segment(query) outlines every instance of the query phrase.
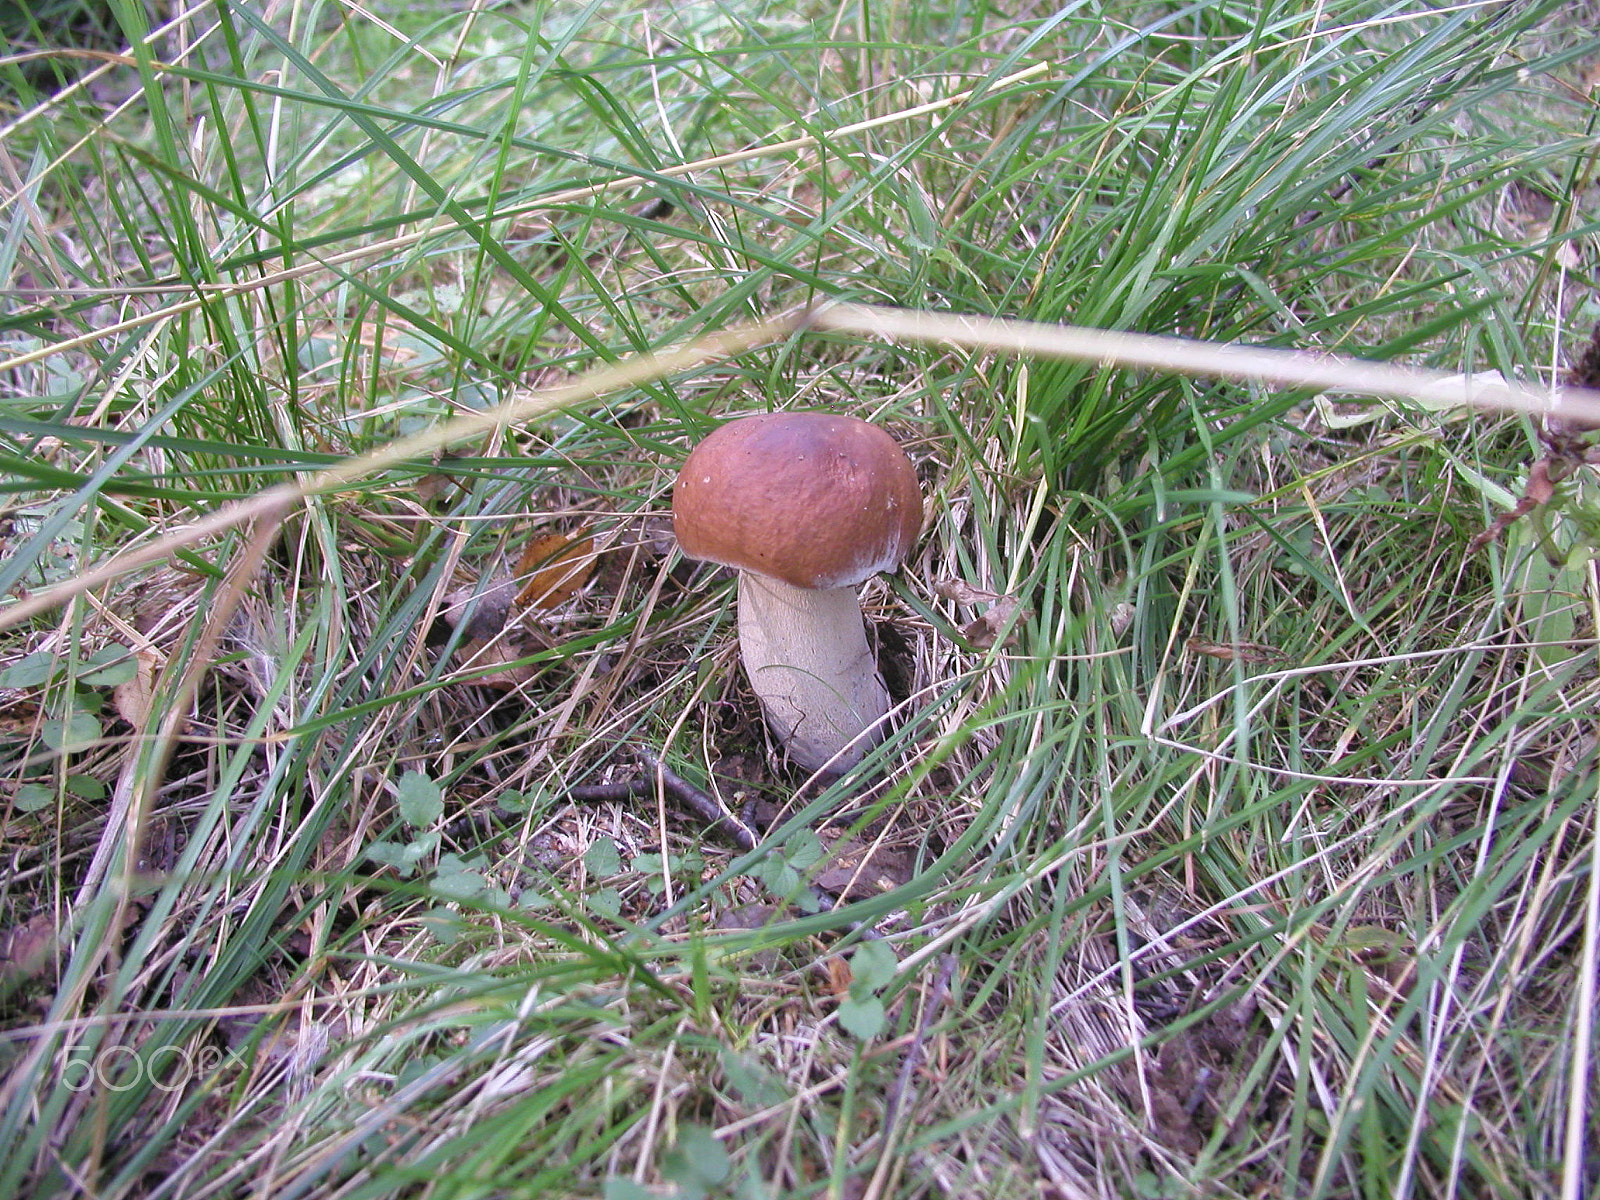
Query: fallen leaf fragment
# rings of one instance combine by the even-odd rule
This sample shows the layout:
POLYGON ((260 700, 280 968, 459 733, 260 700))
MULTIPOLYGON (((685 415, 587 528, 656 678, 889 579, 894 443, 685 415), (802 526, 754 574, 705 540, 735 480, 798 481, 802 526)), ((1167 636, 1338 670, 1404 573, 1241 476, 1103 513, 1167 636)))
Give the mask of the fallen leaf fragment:
POLYGON ((460 649, 464 667, 475 672, 482 671, 471 682, 503 691, 512 691, 532 681, 537 675, 536 666, 518 661, 525 655, 522 650, 505 636, 486 641, 473 638, 460 649))
POLYGON ((537 675, 533 665, 517 663, 526 654, 507 623, 515 597, 515 585, 511 579, 501 579, 483 587, 471 585, 447 593, 440 614, 442 620, 451 627, 464 626, 465 640, 458 649, 457 658, 465 669, 474 672, 472 682, 504 691, 512 691, 531 681, 537 675))
POLYGON ((22 923, 0 932, 0 979, 12 983, 41 974, 48 963, 50 952, 58 937, 56 926, 49 913, 39 913, 22 923))
POLYGON ((119 716, 125 721, 136 728, 142 729, 149 720, 156 678, 161 666, 159 656, 151 649, 140 649, 135 652, 136 662, 136 674, 133 678, 115 686, 112 695, 113 703, 119 716))
POLYGON ((1013 623, 1021 603, 1013 596, 977 588, 959 579, 945 579, 937 582, 934 587, 935 593, 958 604, 974 606, 989 605, 987 609, 962 627, 962 635, 977 649, 988 649, 994 646, 1003 633, 1013 623))
POLYGON ((714 928, 726 930, 752 930, 763 929, 775 922, 782 913, 777 905, 761 903, 744 903, 719 913, 714 928))
POLYGON ((1132 604, 1126 601, 1119 601, 1112 608, 1110 614, 1110 626, 1113 636, 1120 638, 1130 628, 1136 613, 1132 604))
POLYGON ((460 626, 465 619, 464 632, 469 639, 476 641, 487 641, 505 629, 514 597, 514 584, 510 579, 493 581, 484 587, 472 585, 456 589, 446 595, 440 613, 441 618, 452 627, 460 626))
POLYGON ((33 736, 42 717, 39 706, 34 702, 18 699, 7 699, 0 709, 0 738, 27 738, 33 736))
POLYGON ((961 628, 964 636, 976 649, 988 649, 994 646, 1003 632, 1010 624, 1019 607, 1018 602, 1013 597, 1006 596, 1000 598, 994 605, 961 628))
POLYGON ((1002 599, 1002 594, 977 588, 960 579, 951 578, 937 581, 934 586, 934 590, 937 595, 959 604, 972 605, 991 603, 1002 599))
POLYGON ((824 961, 825 977, 824 989, 830 994, 841 997, 847 995, 854 978, 849 964, 842 956, 834 955, 824 961))
POLYGON ((457 485, 455 480, 450 474, 435 471, 419 477, 414 486, 418 498, 427 503, 442 499, 451 494, 457 485))
POLYGON ((1190 653, 1229 661, 1236 660, 1254 664, 1286 661, 1288 657, 1285 653, 1269 645, 1248 642, 1230 643, 1216 643, 1197 637, 1191 637, 1185 644, 1185 649, 1190 653))
POLYGON ((518 564, 517 577, 529 577, 516 598, 517 606, 545 609, 556 608, 568 601, 588 582, 594 566, 593 537, 587 534, 571 537, 556 533, 543 535, 532 540, 525 549, 518 564))
POLYGON ((818 888, 848 899, 858 899, 887 892, 908 883, 914 874, 914 863, 910 854, 900 849, 879 845, 866 846, 852 840, 845 839, 834 843, 823 868, 816 876, 814 882, 818 888))

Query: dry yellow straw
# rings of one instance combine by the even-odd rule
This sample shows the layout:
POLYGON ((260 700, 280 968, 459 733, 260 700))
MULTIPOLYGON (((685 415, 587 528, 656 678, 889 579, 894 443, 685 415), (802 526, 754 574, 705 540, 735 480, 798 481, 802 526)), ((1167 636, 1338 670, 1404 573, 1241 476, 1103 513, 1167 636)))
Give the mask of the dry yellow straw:
POLYGON ((1470 378, 1334 355, 1242 346, 1020 321, 847 304, 839 304, 734 326, 670 351, 639 356, 597 370, 573 382, 516 399, 484 413, 468 415, 319 472, 300 483, 279 486, 221 509, 148 545, 119 554, 89 571, 0 610, 0 629, 8 628, 135 568, 165 558, 178 548, 259 518, 276 523, 304 498, 335 491, 400 463, 420 460, 451 444, 743 352, 807 327, 903 341, 953 345, 980 351, 1059 358, 1191 375, 1251 379, 1271 384, 1411 399, 1435 406, 1457 404, 1490 411, 1515 411, 1558 416, 1582 425, 1600 427, 1600 394, 1576 388, 1545 390, 1513 383, 1475 385, 1470 378))

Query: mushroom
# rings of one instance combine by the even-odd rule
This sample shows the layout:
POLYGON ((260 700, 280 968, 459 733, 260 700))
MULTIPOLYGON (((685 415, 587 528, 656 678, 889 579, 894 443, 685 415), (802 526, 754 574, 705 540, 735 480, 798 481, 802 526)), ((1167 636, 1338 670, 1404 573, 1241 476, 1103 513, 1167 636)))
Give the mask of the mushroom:
POLYGON ((691 452, 678 475, 673 500, 674 529, 685 555, 730 566, 738 571, 738 627, 742 662, 768 723, 794 763, 805 769, 841 772, 856 764, 880 737, 890 698, 867 640, 856 587, 874 573, 896 569, 919 535, 922 518, 921 494, 912 464, 891 435, 857 418, 813 412, 763 414, 736 419, 717 429, 691 452))

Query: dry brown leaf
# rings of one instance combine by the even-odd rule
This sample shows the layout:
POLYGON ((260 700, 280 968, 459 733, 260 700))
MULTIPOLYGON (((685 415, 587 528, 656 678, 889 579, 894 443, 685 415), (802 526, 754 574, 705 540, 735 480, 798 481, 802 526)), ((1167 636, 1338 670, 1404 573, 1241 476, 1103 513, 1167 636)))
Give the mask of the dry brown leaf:
POLYGON ((571 599, 588 581, 594 566, 593 536, 585 534, 570 538, 561 534, 547 534, 530 540, 519 561, 517 577, 530 576, 516 598, 517 606, 549 609, 557 607, 571 599))
POLYGON ((1136 610, 1132 604, 1126 601, 1120 601, 1112 606, 1110 613, 1110 628, 1113 636, 1120 638, 1130 627, 1136 614, 1136 610))
POLYGON ((156 653, 148 648, 135 651, 136 663, 136 674, 134 678, 116 685, 113 690, 113 703, 119 716, 135 728, 143 728, 149 719, 156 678, 161 666, 160 660, 156 653))
POLYGON ((7 699, 0 708, 0 736, 23 738, 32 737, 42 716, 38 705, 34 702, 20 699, 7 699))
POLYGON ((526 654, 519 628, 509 620, 516 590, 512 579, 500 579, 485 586, 475 584, 457 588, 446 595, 440 611, 441 620, 452 627, 463 627, 465 639, 457 650, 457 660, 463 669, 472 673, 471 682, 505 691, 512 691, 530 682, 537 674, 535 666, 519 662, 526 654))
POLYGON ((914 863, 910 854, 900 849, 879 845, 866 846, 846 838, 833 844, 823 869, 815 877, 815 885, 819 888, 848 899, 858 899, 887 892, 910 881, 914 873, 914 863))
POLYGON ((995 645, 1001 634, 1014 620, 1020 607, 1020 602, 1013 596, 977 588, 959 579, 946 579, 936 582, 934 589, 937 594, 958 604, 989 607, 962 627, 962 634, 975 649, 988 649, 995 645))
POLYGON ((1211 657, 1227 661, 1236 660, 1254 664, 1285 661, 1288 657, 1285 653, 1270 645, 1246 642, 1234 643, 1214 643, 1198 637, 1191 637, 1184 646, 1189 653, 1211 657))
POLYGON ((1009 596, 1001 596, 990 608, 962 627, 963 634, 976 649, 988 649, 995 645, 1001 634, 1012 621, 1019 607, 1018 600, 1009 596))
POLYGON ((481 589, 475 584, 455 589, 446 595, 440 613, 441 618, 452 627, 457 627, 466 618, 465 633, 469 640, 486 642, 502 631, 506 626, 514 596, 514 585, 510 579, 495 581, 481 589))
POLYGON ((952 578, 937 581, 934 586, 935 594, 959 604, 974 605, 994 602, 1003 598, 1001 594, 974 587, 963 580, 952 578))
POLYGON ((458 485, 455 478, 443 472, 431 472, 418 478, 414 486, 418 498, 426 504, 452 495, 458 485))
POLYGON ((849 963, 841 956, 835 955, 825 960, 826 980, 824 986, 826 991, 833 995, 841 997, 847 995, 854 978, 849 963))
POLYGON ((780 915, 781 911, 777 905, 758 903, 744 903, 719 913, 714 928, 728 930, 754 930, 763 929, 774 923, 780 915))
POLYGON ((475 674, 472 682, 504 691, 512 691, 530 682, 536 677, 537 671, 533 665, 516 661, 523 657, 521 650, 506 637, 498 637, 491 641, 472 639, 463 645, 459 654, 468 669, 483 674, 475 674), (499 669, 484 669, 494 668, 498 663, 499 669))
POLYGON ((56 925, 48 913, 39 913, 19 925, 15 925, 0 934, 0 977, 11 981, 40 975, 49 961, 49 954, 57 939, 56 925))

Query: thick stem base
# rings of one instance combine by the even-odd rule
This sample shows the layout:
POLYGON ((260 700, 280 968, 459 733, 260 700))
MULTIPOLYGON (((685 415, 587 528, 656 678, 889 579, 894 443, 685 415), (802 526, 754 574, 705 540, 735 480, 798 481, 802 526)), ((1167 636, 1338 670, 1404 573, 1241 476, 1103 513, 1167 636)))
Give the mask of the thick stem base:
POLYGON ((740 574, 738 623, 743 664, 769 725, 796 765, 813 772, 825 764, 838 773, 856 764, 883 735, 881 722, 889 708, 889 696, 869 646, 855 587, 821 590, 802 589, 746 572, 740 574))

